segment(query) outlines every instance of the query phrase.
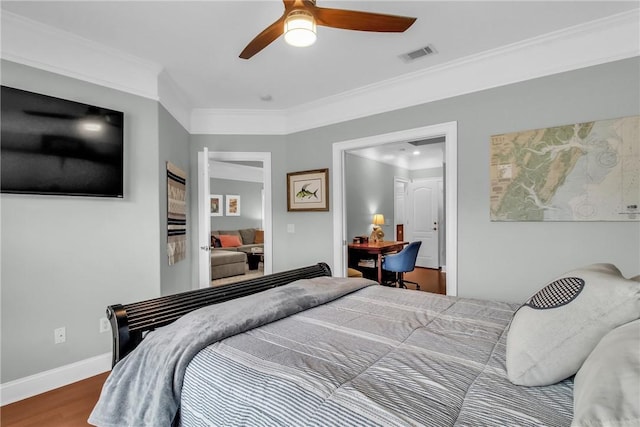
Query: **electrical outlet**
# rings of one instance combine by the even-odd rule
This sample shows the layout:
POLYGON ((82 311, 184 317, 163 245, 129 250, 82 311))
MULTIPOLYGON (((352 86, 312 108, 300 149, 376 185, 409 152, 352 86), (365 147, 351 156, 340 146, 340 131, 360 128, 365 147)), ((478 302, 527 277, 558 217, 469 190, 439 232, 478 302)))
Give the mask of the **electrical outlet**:
POLYGON ((102 333, 109 332, 110 330, 110 323, 106 317, 103 317, 99 319, 99 332, 102 333))
POLYGON ((66 340, 66 329, 65 327, 61 327, 54 330, 54 343, 57 344, 64 343, 66 340))

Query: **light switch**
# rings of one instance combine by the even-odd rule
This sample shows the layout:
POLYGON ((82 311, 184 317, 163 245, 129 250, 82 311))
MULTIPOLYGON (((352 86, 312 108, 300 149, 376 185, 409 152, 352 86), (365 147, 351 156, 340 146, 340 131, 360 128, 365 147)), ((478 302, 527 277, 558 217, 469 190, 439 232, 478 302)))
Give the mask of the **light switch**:
POLYGON ((295 233, 295 228, 294 224, 287 224, 287 232, 290 233, 295 233))

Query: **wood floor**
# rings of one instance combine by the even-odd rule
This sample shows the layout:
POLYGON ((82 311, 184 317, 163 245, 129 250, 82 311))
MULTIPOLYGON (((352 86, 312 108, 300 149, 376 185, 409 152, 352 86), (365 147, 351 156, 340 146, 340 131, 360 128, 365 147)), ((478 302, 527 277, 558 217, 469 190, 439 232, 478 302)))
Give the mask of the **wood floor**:
MULTIPOLYGON (((0 408, 0 426, 5 427, 84 427, 89 425, 86 421, 98 398, 103 384, 109 372, 107 372, 70 385, 17 402, 4 406, 0 408)), ((420 268, 416 268, 413 272, 405 274, 405 278, 419 283, 421 291, 446 294, 446 275, 439 270, 420 268)), ((414 285, 408 284, 408 287, 414 289, 414 285)))
POLYGON ((107 372, 21 401, 0 407, 0 426, 5 427, 82 427, 89 425, 86 420, 98 399, 103 384, 109 372, 107 372))
MULTIPOLYGON (((446 274, 438 269, 432 269, 417 267, 412 272, 406 273, 404 276, 405 280, 410 280, 418 283, 421 291, 443 294, 446 294, 446 274)), ((415 285, 407 284, 407 288, 415 289, 415 285)))

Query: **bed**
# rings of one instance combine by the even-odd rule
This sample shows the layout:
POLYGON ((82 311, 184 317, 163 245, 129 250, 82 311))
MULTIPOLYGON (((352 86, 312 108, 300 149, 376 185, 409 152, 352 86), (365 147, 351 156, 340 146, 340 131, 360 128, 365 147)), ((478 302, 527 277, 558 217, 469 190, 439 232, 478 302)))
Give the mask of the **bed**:
POLYGON ((507 377, 506 352, 509 326, 520 305, 439 295, 382 286, 363 278, 333 278, 327 264, 320 264, 234 285, 227 289, 206 289, 125 306, 109 307, 114 333, 114 366, 89 422, 99 426, 282 426, 409 426, 570 426, 574 417, 574 376, 544 386, 517 386, 507 377))

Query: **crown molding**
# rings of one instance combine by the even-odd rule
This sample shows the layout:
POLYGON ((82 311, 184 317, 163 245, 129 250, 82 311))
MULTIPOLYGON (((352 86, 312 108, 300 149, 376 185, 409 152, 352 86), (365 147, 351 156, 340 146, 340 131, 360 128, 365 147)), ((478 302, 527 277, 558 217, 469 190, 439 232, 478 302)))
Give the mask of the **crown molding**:
POLYGON ((73 34, 26 18, 10 12, 1 11, 2 33, 2 50, 0 55, 4 59, 103 86, 148 98, 158 100, 158 75, 162 69, 160 65, 108 47, 73 34))
POLYGON ((426 69, 284 110, 268 111, 270 116, 278 119, 276 123, 266 120, 259 110, 250 111, 228 110, 199 110, 197 122, 192 119, 192 132, 218 134, 289 134, 422 104, 541 77, 632 57, 640 56, 640 11, 636 9, 497 48, 426 69))
POLYGON ((572 27, 456 60, 451 62, 320 100, 287 111, 288 133, 292 133, 364 117, 532 79, 640 55, 640 43, 638 36, 640 29, 640 12, 636 9, 630 13, 624 13, 572 27))
POLYGON ((640 11, 636 9, 630 11, 571 27, 377 83, 284 110, 192 109, 186 96, 161 65, 135 57, 64 31, 28 19, 6 11, 2 12, 2 45, 1 58, 159 101, 186 130, 193 134, 264 134, 285 135, 505 85, 632 57, 640 56, 640 11))
POLYGON ((182 90, 168 73, 165 69, 158 75, 158 94, 160 102, 167 110, 182 126, 187 132, 190 128, 191 114, 191 109, 189 105, 189 101, 182 90))
POLYGON ((287 133, 287 113, 283 110, 242 110, 238 109, 234 110, 212 109, 195 109, 191 111, 190 132, 193 134, 245 134, 249 135, 266 134, 282 135, 287 133))

